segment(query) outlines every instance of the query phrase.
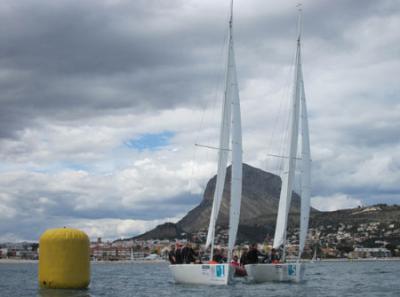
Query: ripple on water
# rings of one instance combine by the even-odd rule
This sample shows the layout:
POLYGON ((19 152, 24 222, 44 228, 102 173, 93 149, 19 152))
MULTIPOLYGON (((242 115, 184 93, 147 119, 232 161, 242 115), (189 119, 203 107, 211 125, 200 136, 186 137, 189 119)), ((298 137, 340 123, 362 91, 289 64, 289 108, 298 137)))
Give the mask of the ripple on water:
POLYGON ((383 263, 375 262, 332 263, 322 262, 307 267, 306 274, 306 281, 300 284, 278 283, 252 284, 240 281, 230 286, 201 286, 179 285, 175 284, 172 279, 167 264, 130 264, 116 263, 92 264, 92 280, 88 290, 50 290, 38 289, 37 282, 37 264, 0 264, 0 296, 20 297, 25 296, 50 297, 97 297, 110 296, 114 297, 139 296, 145 297, 149 296, 198 297, 216 296, 221 297, 262 297, 266 296, 277 297, 289 296, 304 297, 325 297, 347 296, 374 297, 378 296, 389 297, 400 297, 400 283, 398 279, 400 272, 400 261, 383 263))

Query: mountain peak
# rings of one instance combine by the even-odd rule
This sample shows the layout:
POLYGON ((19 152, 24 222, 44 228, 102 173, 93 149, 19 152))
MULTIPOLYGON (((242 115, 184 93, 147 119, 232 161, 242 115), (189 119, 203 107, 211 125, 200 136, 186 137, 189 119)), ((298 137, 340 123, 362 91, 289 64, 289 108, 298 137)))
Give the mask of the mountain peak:
MULTIPOLYGON (((279 203, 279 198, 281 186, 281 180, 279 176, 273 174, 254 167, 247 164, 243 164, 243 172, 242 197, 239 232, 237 235, 243 239, 253 239, 255 230, 253 226, 258 226, 259 230, 259 236, 264 237, 267 231, 271 233, 274 227, 279 203)), ((181 232, 188 233, 195 233, 202 230, 206 231, 209 223, 213 198, 216 182, 216 174, 208 182, 201 203, 193 209, 176 224, 177 234, 177 238, 181 232)), ((229 216, 229 204, 231 177, 231 165, 227 169, 222 201, 217 222, 217 227, 224 229, 228 228, 229 216)), ((290 212, 298 217, 300 209, 300 197, 294 192, 292 199, 291 208, 290 212)), ((150 238, 156 233, 153 230, 138 237, 141 238, 150 238)), ((164 224, 155 228, 168 228, 164 224)), ((171 229, 168 224, 169 235, 171 235, 171 229)), ((158 234, 163 232, 156 232, 158 234)))

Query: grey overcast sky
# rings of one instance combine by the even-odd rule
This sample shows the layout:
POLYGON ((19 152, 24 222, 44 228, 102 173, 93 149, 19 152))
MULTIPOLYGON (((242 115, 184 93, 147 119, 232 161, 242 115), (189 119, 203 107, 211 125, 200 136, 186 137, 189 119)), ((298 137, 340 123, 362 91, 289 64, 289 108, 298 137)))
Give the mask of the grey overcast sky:
MULTIPOLYGON (((215 152, 194 149, 194 142, 217 144, 224 65, 224 41, 226 37, 229 1, 179 0, 96 1, 2 0, 0 7, 0 241, 35 240, 47 228, 67 225, 85 230, 93 238, 99 236, 110 239, 135 235, 166 221, 176 221, 200 201, 206 182, 216 171, 215 152)), ((303 65, 310 120, 313 178, 312 204, 317 208, 327 210, 379 203, 400 203, 400 29, 400 2, 396 0, 305 0, 303 4, 303 65)), ((234 9, 234 28, 237 68, 242 108, 244 162, 266 170, 274 170, 268 153, 278 153, 289 100, 296 32, 296 1, 235 0, 234 9)))

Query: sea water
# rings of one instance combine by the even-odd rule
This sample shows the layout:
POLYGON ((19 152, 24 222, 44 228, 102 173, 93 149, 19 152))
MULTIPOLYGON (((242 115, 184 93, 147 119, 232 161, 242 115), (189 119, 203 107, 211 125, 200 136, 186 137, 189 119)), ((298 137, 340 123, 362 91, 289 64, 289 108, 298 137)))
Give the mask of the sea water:
POLYGON ((307 264, 305 277, 306 281, 299 284, 277 283, 252 284, 241 280, 230 286, 179 285, 174 283, 166 263, 92 263, 91 284, 87 290, 61 290, 39 289, 37 283, 37 263, 4 263, 0 262, 0 296, 15 297, 27 296, 50 297, 87 297, 110 296, 114 297, 137 296, 172 296, 176 297, 185 296, 192 297, 215 296, 221 297, 228 296, 248 297, 275 296, 317 297, 329 296, 396 297, 400 297, 400 261, 371 261, 349 262, 319 262, 307 264))

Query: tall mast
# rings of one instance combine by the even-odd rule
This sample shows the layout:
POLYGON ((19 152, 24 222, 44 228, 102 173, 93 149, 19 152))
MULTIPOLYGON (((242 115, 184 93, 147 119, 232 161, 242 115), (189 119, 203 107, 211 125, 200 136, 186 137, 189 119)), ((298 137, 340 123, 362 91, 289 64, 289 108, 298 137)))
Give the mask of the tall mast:
MULTIPOLYGON (((301 123, 302 145, 302 157, 301 161, 302 165, 301 188, 301 201, 300 224, 299 246, 299 250, 298 259, 300 259, 303 251, 307 235, 308 229, 310 209, 311 180, 311 160, 310 145, 308 124, 307 107, 306 102, 304 82, 302 70, 301 55, 300 53, 299 69, 300 74, 301 94, 301 123)), ((301 33, 301 8, 299 14, 299 28, 301 33)), ((299 33, 299 43, 301 47, 300 37, 301 37, 299 33)))
MULTIPOLYGON (((288 149, 287 154, 288 158, 285 159, 284 170, 282 177, 282 184, 280 196, 278 213, 273 246, 274 248, 278 248, 281 246, 286 244, 287 223, 291 200, 294 181, 296 163, 297 147, 298 143, 299 123, 300 87, 300 79, 301 75, 300 70, 300 42, 301 30, 299 25, 297 43, 294 77, 294 84, 291 103, 291 112, 289 126, 289 130, 288 149)), ((301 10, 299 10, 299 24, 301 20, 301 10)), ((285 255, 284 253, 283 258, 284 260, 285 255)))
POLYGON ((222 200, 226 174, 226 168, 228 159, 229 149, 230 132, 232 115, 231 76, 231 48, 232 38, 233 0, 231 1, 229 24, 228 52, 226 65, 225 78, 225 87, 223 104, 222 109, 222 116, 220 131, 220 136, 218 156, 218 162, 217 179, 214 194, 213 203, 205 248, 206 250, 211 244, 211 260, 213 257, 216 221, 217 221, 219 211, 222 200))
POLYGON ((239 222, 242 190, 242 141, 241 122, 240 103, 238 87, 234 52, 233 31, 233 0, 231 2, 231 12, 229 24, 228 64, 229 74, 229 82, 230 86, 229 91, 232 104, 232 117, 231 121, 232 127, 232 137, 231 141, 232 153, 231 182, 231 191, 229 225, 228 259, 228 263, 230 263, 236 240, 239 222))

